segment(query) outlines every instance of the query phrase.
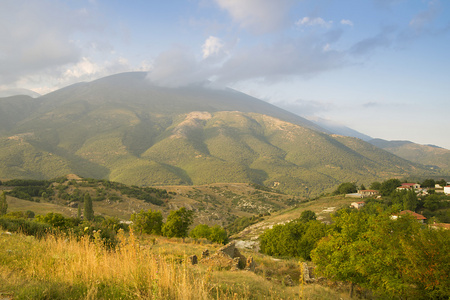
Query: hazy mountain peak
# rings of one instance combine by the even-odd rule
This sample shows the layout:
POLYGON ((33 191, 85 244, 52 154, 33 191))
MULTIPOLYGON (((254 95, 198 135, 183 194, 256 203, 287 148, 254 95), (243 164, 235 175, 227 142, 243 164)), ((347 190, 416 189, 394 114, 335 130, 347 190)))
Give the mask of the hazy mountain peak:
POLYGON ((25 96, 29 96, 33 98, 36 98, 41 96, 40 94, 28 89, 16 88, 14 89, 10 89, 0 90, 0 97, 7 97, 23 95, 25 96))

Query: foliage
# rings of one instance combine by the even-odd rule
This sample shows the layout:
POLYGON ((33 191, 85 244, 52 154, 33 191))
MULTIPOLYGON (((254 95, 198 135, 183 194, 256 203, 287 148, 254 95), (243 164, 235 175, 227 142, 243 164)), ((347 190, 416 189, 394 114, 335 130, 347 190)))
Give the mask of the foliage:
POLYGON ((8 186, 48 186, 51 182, 47 180, 43 180, 25 179, 13 179, 3 182, 3 185, 8 186))
POLYGON ((52 228, 51 225, 37 222, 33 221, 23 218, 12 218, 5 216, 0 217, 0 227, 7 231, 14 232, 19 232, 26 235, 31 235, 37 238, 41 238, 51 231, 52 228))
POLYGON ((299 221, 304 223, 308 222, 312 220, 316 220, 317 218, 316 213, 310 210, 306 210, 302 212, 300 216, 299 221))
POLYGON ((335 195, 344 194, 354 193, 357 192, 357 188, 355 183, 347 182, 343 182, 345 183, 341 183, 335 191, 334 193, 335 195))
POLYGON ((183 238, 187 237, 188 233, 189 226, 193 223, 193 210, 188 210, 184 207, 183 207, 175 211, 170 212, 166 222, 162 228, 162 234, 167 237, 179 237, 183 238))
POLYGON ((424 188, 434 188, 436 183, 435 180, 431 179, 426 179, 421 183, 421 187, 424 188))
POLYGON ((373 291, 383 298, 398 298, 405 297, 413 299, 446 298, 450 296, 450 280, 448 276, 450 269, 450 232, 430 229, 422 226, 414 218, 407 216, 394 220, 390 219, 390 214, 369 215, 361 211, 354 211, 349 213, 343 212, 336 218, 333 232, 327 237, 320 241, 311 254, 313 261, 316 265, 319 273, 333 280, 348 281, 373 291))
POLYGON ((158 235, 161 235, 161 231, 163 223, 163 219, 162 215, 160 211, 153 211, 150 209, 147 211, 142 210, 138 213, 131 214, 131 219, 130 219, 133 223, 133 228, 138 229, 142 233, 158 235))
POLYGON ((8 205, 6 199, 6 195, 4 190, 0 196, 0 216, 5 215, 7 213, 8 205))
POLYGON ((200 224, 190 231, 189 235, 191 238, 198 239, 203 238, 215 243, 226 244, 228 241, 227 231, 218 225, 215 225, 211 227, 205 224, 200 224))
POLYGON ((94 218, 94 213, 92 199, 89 193, 86 193, 84 196, 84 218, 89 221, 93 220, 94 218))
POLYGON ((263 215, 254 215, 256 216, 248 217, 242 217, 237 219, 232 222, 234 223, 229 224, 226 228, 230 235, 241 232, 243 230, 249 226, 257 223, 263 220, 263 215))
POLYGON ((395 191, 397 187, 401 185, 401 184, 400 180, 396 179, 389 179, 382 182, 380 188, 380 194, 383 196, 387 196, 391 195, 391 193, 395 191))
POLYGON ((374 183, 373 181, 369 187, 369 189, 374 190, 380 190, 381 188, 381 183, 376 181, 374 183))
POLYGON ((281 256, 298 257, 304 260, 311 260, 310 254, 312 249, 314 249, 319 240, 326 235, 326 225, 318 221, 313 220, 305 223, 297 219, 284 225, 276 225, 271 229, 267 230, 259 237, 260 243, 260 252, 273 256, 281 256))

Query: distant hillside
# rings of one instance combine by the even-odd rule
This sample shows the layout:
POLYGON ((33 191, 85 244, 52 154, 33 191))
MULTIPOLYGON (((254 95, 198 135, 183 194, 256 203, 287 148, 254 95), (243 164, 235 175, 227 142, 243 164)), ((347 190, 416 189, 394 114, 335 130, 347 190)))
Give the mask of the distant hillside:
POLYGON ((41 96, 40 94, 35 92, 31 90, 25 89, 15 88, 17 89, 12 89, 0 90, 0 97, 5 97, 18 96, 24 96, 22 95, 29 96, 35 98, 41 96))
POLYGON ((331 133, 345 136, 354 137, 367 141, 372 140, 372 137, 369 136, 348 127, 332 121, 320 118, 311 118, 310 121, 325 129, 331 133))
POLYGON ((374 139, 369 141, 369 143, 392 153, 398 156, 413 162, 422 164, 436 169, 440 169, 446 173, 450 172, 450 150, 431 145, 422 145, 407 141, 388 141, 380 139, 374 139))
POLYGON ((366 183, 390 177, 400 177, 413 174, 426 176, 433 173, 429 169, 393 155, 359 139, 327 134, 326 130, 305 119, 260 100, 230 89, 220 90, 199 86, 173 89, 153 86, 145 78, 145 73, 124 73, 87 83, 79 83, 35 99, 24 96, 0 99, 0 114, 6 117, 0 119, 4 124, 0 133, 0 179, 17 178, 52 178, 72 173, 85 177, 109 179, 127 184, 144 186, 155 185, 205 184, 223 182, 256 183, 298 195, 313 196, 331 190, 342 181, 366 183))

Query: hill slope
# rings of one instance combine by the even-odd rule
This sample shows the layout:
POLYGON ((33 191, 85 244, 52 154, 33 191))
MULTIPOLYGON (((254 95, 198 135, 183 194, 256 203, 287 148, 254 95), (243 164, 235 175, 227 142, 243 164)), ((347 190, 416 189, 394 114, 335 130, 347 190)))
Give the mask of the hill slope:
POLYGON ((443 173, 448 173, 450 170, 450 150, 430 145, 422 145, 407 141, 388 141, 380 139, 374 139, 369 141, 369 143, 410 161, 428 166, 435 169, 441 169, 443 173))
POLYGON ((153 86, 145 78, 145 73, 126 73, 108 77, 89 83, 80 83, 54 92, 36 99, 27 98, 13 103, 13 110, 10 99, 0 99, 0 112, 11 116, 0 136, 0 179, 15 178, 48 178, 74 173, 84 177, 104 178, 128 184, 141 185, 154 185, 203 184, 221 182, 258 183, 302 196, 314 196, 331 189, 342 181, 353 181, 366 184, 383 178, 413 174, 431 174, 429 170, 419 165, 407 161, 355 138, 331 135, 309 121, 262 101, 232 90, 213 90, 201 86, 171 89, 153 86))

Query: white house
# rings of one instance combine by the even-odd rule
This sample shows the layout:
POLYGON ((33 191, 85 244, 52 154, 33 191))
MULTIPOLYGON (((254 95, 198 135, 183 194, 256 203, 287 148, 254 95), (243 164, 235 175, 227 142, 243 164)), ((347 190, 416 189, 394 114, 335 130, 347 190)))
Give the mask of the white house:
POLYGON ((363 201, 359 202, 353 202, 351 203, 351 207, 353 207, 357 209, 358 209, 364 206, 365 204, 365 202, 363 201))
POLYGON ((444 192, 446 195, 450 195, 450 185, 448 185, 444 187, 444 192))

